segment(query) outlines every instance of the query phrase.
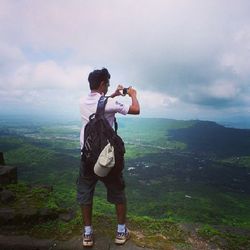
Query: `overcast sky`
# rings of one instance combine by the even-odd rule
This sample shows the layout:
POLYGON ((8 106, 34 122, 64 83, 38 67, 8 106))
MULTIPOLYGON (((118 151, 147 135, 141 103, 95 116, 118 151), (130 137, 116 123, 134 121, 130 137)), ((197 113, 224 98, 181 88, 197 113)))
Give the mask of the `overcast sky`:
MULTIPOLYGON (((237 116, 248 117, 250 112, 250 1, 236 0, 125 0, 53 0, 0 0, 0 113, 28 113, 67 114, 78 115, 79 110, 78 103, 80 97, 87 94, 88 90, 87 78, 90 70, 107 67, 111 74, 111 93, 117 84, 130 85, 137 89, 143 117, 163 117, 181 119, 207 119, 214 120, 230 118, 237 116)), ((129 102, 129 97, 122 97, 122 101, 129 102)))

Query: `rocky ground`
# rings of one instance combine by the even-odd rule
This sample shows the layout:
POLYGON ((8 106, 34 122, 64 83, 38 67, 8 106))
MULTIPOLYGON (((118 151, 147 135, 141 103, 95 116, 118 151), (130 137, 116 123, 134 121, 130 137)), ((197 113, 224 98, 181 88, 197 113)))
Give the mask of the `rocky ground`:
MULTIPOLYGON (((64 209, 58 208, 54 202, 53 195, 53 187, 47 186, 30 186, 23 184, 12 184, 0 190, 0 250, 50 250, 54 249, 69 250, 67 249, 75 250, 82 249, 81 229, 82 225, 81 216, 71 209, 64 209)), ((131 239, 123 246, 116 246, 114 243, 114 236, 115 220, 102 214, 95 214, 92 221, 95 225, 95 246, 91 249, 98 250, 115 249, 136 250, 145 249, 150 250, 154 249, 161 250, 218 250, 222 249, 235 250, 245 250, 250 249, 250 231, 241 229, 231 228, 219 228, 195 224, 177 224, 172 222, 142 218, 128 218, 128 226, 131 231, 131 239)))
MULTIPOLYGON (((0 235, 0 249, 5 250, 50 250, 54 249, 63 250, 78 250, 83 249, 82 243, 82 239, 80 235, 72 237, 73 238, 63 241, 64 240, 48 239, 40 239, 36 238, 26 235, 0 235)), ((95 240, 95 245, 90 249, 97 250, 145 250, 151 250, 155 249, 162 250, 208 250, 223 249, 213 245, 209 244, 202 240, 192 236, 188 240, 190 244, 184 245, 179 245, 179 246, 172 244, 161 246, 159 241, 153 248, 149 248, 139 243, 142 246, 138 246, 138 238, 136 239, 136 234, 132 233, 132 238, 128 241, 122 246, 118 246, 114 244, 113 239, 106 236, 96 235, 95 240), (137 243, 134 241, 135 239, 137 243)))
MULTIPOLYGON (((40 239, 32 238, 29 236, 6 236, 0 235, 0 249, 5 250, 50 250, 54 249, 61 250, 78 250, 83 249, 81 236, 76 236, 69 240, 65 241, 61 241, 50 239, 40 239)), ((121 246, 116 246, 111 239, 104 237, 99 236, 95 242, 94 246, 90 249, 97 250, 140 250, 140 249, 151 250, 148 248, 143 248, 139 247, 132 241, 128 241, 125 245, 121 246)))
MULTIPOLYGON (((216 250, 224 249, 217 246, 211 243, 207 242, 200 238, 195 234, 190 234, 185 243, 176 243, 170 241, 166 236, 158 234, 153 236, 156 238, 144 236, 143 232, 137 231, 131 231, 131 237, 129 241, 127 241, 125 245, 121 246, 116 246, 112 237, 102 234, 99 230, 95 235, 95 245, 90 249, 97 250, 122 250, 120 249, 129 250, 151 250, 155 249, 160 250, 213 250, 218 249, 216 250)), ((74 250, 83 249, 81 234, 77 235, 68 237, 64 240, 55 238, 47 239, 41 238, 37 238, 33 236, 27 235, 20 235, 20 231, 15 231, 14 227, 4 227, 8 229, 6 231, 2 229, 0 233, 0 250, 50 250, 54 249, 63 250, 74 250)))

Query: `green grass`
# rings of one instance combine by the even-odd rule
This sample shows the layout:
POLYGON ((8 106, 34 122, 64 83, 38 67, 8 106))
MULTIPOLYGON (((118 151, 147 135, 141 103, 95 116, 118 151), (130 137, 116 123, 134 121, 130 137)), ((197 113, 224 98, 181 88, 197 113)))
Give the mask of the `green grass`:
POLYGON ((249 249, 250 245, 250 235, 239 234, 228 232, 224 232, 221 230, 217 229, 210 225, 204 224, 198 231, 198 235, 209 241, 214 243, 219 246, 223 249, 233 250, 238 249, 249 249))
MULTIPOLYGON (((5 189, 6 189, 10 190, 16 194, 16 198, 9 206, 18 210, 19 209, 23 209, 24 204, 25 204, 30 207, 37 208, 49 208, 53 209, 60 210, 60 207, 58 205, 56 197, 55 197, 53 192, 49 192, 48 189, 41 187, 32 187, 32 188, 28 186, 24 182, 20 182, 17 184, 11 184, 6 186, 5 189)), ((5 204, 1 204, 1 206, 5 206, 5 204)))
MULTIPOLYGON (((131 228, 132 238, 138 245, 143 246, 151 247, 155 249, 167 249, 174 245, 180 244, 187 245, 186 240, 187 234, 178 227, 175 223, 164 220, 157 220, 147 217, 143 217, 129 216, 128 221, 128 227, 131 228)), ((29 233, 35 237, 40 238, 46 238, 52 236, 57 239, 62 239, 64 240, 69 239, 76 235, 81 235, 82 231, 82 218, 79 210, 74 219, 67 223, 59 220, 49 221, 33 227, 29 233)), ((100 235, 105 236, 112 239, 115 235, 117 224, 114 212, 113 215, 101 213, 95 211, 93 215, 93 225, 96 236, 100 235)))
POLYGON ((10 151, 5 154, 6 162, 11 165, 19 165, 20 163, 30 167, 30 168, 34 168, 39 165, 44 165, 53 160, 53 158, 55 155, 53 151, 51 149, 38 147, 29 144, 25 144, 23 145, 17 149, 10 151))
MULTIPOLYGON (((129 212, 128 219, 128 226, 132 231, 132 238, 138 245, 150 247, 157 249, 169 249, 174 246, 182 247, 185 249, 192 249, 190 243, 187 242, 188 233, 183 231, 178 225, 180 221, 174 218, 176 212, 168 210, 169 214, 168 218, 157 219, 150 216, 135 215, 129 212)), ((39 238, 50 238, 52 234, 54 239, 69 239, 76 235, 80 235, 83 227, 80 210, 78 207, 75 218, 69 222, 65 222, 58 219, 42 222, 37 225, 22 228, 18 226, 17 230, 20 230, 20 234, 26 233, 39 238)), ((22 207, 19 203, 25 201, 29 207, 43 208, 42 207, 52 208, 57 210, 62 208, 59 206, 60 199, 55 192, 48 193, 46 189, 39 187, 31 188, 23 183, 7 185, 7 189, 11 190, 16 193, 17 197, 16 201, 12 203, 12 207, 22 207)), ((225 227, 218 227, 205 223, 198 229, 198 235, 203 238, 220 246, 224 249, 247 249, 250 243, 250 237, 241 233, 225 231, 225 227)), ((94 203, 93 225, 97 235, 105 235, 110 238, 114 237, 116 226, 116 218, 114 206, 108 203, 105 199, 103 190, 99 184, 96 191, 100 193, 101 198, 95 196, 94 203)), ((179 201, 178 195, 182 196, 184 194, 172 192, 172 197, 179 201)), ((202 202, 208 206, 206 198, 202 202)), ((190 207, 183 207, 186 209, 191 209, 190 207)), ((197 209, 193 206, 192 209, 197 209)), ((148 208, 150 209, 150 203, 148 208)))

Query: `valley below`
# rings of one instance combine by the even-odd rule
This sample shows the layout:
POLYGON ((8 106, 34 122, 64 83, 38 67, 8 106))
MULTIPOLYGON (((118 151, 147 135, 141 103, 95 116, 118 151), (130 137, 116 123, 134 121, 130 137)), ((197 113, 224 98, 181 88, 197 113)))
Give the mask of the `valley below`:
MULTIPOLYGON (((169 240, 179 249, 195 249, 188 240, 188 236, 181 238, 179 230, 199 238, 211 247, 216 246, 220 249, 249 249, 250 243, 250 130, 227 128, 213 122, 193 121, 181 121, 165 119, 145 119, 120 119, 119 124, 119 133, 124 140, 126 146, 125 167, 124 172, 128 202, 128 217, 132 228, 147 235, 154 236, 152 242, 146 237, 143 242, 147 242, 145 246, 153 247, 156 235, 160 234, 164 243, 156 249, 166 249, 163 245, 169 240), (175 228, 169 225, 178 225, 179 229, 175 228), (170 239, 163 239, 169 233, 170 239)), ((59 124, 46 122, 28 123, 10 123, 5 122, 0 123, 0 151, 4 153, 6 165, 17 166, 18 170, 18 182, 24 185, 53 185, 53 207, 71 209, 76 212, 76 216, 71 225, 71 236, 80 226, 80 215, 78 206, 75 200, 75 182, 77 177, 80 159, 79 138, 80 127, 79 122, 67 122, 59 124)), ((106 191, 100 182, 96 189, 96 194, 94 205, 96 219, 114 216, 114 209, 106 200, 106 191)), ((48 232, 57 226, 53 222, 47 228, 48 232)), ((42 234, 46 235, 45 225, 41 227, 42 234)), ((69 230, 67 223, 62 227, 65 231, 69 230)), ((113 218, 110 223, 114 223, 113 218)))

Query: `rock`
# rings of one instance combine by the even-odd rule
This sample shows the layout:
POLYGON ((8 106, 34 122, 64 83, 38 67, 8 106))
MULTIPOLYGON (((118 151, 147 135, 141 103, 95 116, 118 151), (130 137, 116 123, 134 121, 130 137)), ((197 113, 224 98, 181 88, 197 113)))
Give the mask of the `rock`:
POLYGON ((74 217, 75 216, 75 212, 73 210, 69 210, 69 211, 65 213, 61 213, 59 216, 59 220, 60 219, 64 221, 67 222, 71 221, 74 217))
MULTIPOLYGON (((33 238, 27 235, 19 236, 10 236, 0 235, 0 249, 9 250, 50 250, 54 249, 61 250, 83 250, 82 241, 81 236, 78 236, 66 241, 61 241, 49 239, 39 239, 33 238)), ((121 246, 117 246, 113 243, 113 239, 108 239, 110 238, 100 236, 96 238, 94 246, 90 249, 97 250, 122 250, 120 249, 129 250, 153 250, 148 248, 143 248, 136 246, 130 239, 125 245, 121 246)))
POLYGON ((12 166, 6 166, 0 165, 0 185, 6 185, 14 183, 17 183, 17 168, 12 166))
POLYGON ((27 224, 32 225, 36 224, 40 222, 48 221, 57 219, 59 216, 58 212, 53 209, 48 208, 44 208, 40 209, 29 207, 24 207, 21 209, 14 209, 6 207, 4 208, 0 208, 0 226, 8 224, 9 225, 19 225, 27 224))
MULTIPOLYGON (((23 222, 27 223, 31 223, 32 224, 38 220, 38 209, 29 207, 26 207, 21 210, 20 209, 16 215, 17 218, 19 218, 21 223, 23 222)), ((17 222, 18 224, 18 221, 17 222)))
POLYGON ((3 157, 3 152, 0 152, 0 165, 5 165, 4 156, 3 157))
POLYGON ((9 250, 39 250, 58 249, 53 247, 54 245, 54 241, 50 239, 46 240, 37 239, 31 238, 31 237, 27 235, 21 236, 6 236, 0 235, 0 249, 9 250))
POLYGON ((15 200, 16 198, 15 192, 14 194, 12 191, 8 190, 4 190, 0 192, 0 198, 2 203, 6 203, 5 204, 15 200))
POLYGON ((11 208, 0 208, 0 225, 6 224, 13 221, 15 217, 15 210, 11 208))
POLYGON ((59 216, 58 212, 54 209, 50 208, 41 208, 40 210, 39 208, 39 212, 38 210, 40 220, 46 221, 47 220, 53 220, 58 218, 59 216))

